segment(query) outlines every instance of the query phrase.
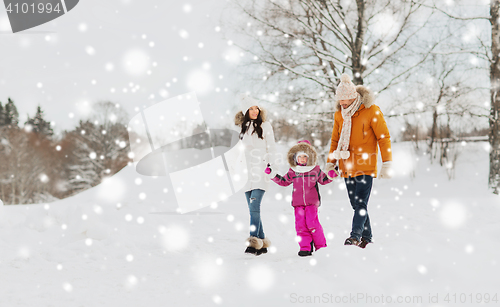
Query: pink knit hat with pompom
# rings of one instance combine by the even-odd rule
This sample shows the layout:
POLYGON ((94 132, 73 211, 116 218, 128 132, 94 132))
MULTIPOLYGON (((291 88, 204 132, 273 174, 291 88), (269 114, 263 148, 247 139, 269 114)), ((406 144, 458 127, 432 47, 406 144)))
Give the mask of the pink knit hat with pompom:
POLYGON ((356 98, 358 94, 356 90, 356 86, 351 82, 351 80, 350 76, 346 74, 342 74, 341 78, 340 79, 341 81, 337 88, 335 96, 336 100, 346 100, 356 98))

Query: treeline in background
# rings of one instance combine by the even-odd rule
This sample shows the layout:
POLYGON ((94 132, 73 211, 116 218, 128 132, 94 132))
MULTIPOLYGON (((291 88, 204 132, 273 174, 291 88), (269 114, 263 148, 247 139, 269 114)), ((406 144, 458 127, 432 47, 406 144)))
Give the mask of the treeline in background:
POLYGON ((13 100, 9 98, 5 104, 0 103, 0 198, 4 204, 26 204, 48 202, 73 195, 101 183, 103 179, 114 174, 124 167, 131 160, 128 155, 129 147, 127 128, 127 115, 119 106, 110 102, 98 102, 94 107, 93 115, 87 120, 80 120, 79 125, 70 131, 64 131, 60 136, 55 136, 50 122, 44 118, 43 109, 38 105, 35 115, 24 123, 20 123, 17 108, 13 100))

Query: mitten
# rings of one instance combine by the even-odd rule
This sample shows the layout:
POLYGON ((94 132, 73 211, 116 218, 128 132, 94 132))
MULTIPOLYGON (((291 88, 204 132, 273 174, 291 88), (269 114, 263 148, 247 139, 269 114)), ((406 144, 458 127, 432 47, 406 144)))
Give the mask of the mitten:
POLYGON ((338 165, 331 163, 327 163, 326 166, 326 173, 330 180, 338 176, 339 174, 338 165))
POLYGON ((336 178, 338 175, 334 170, 330 170, 327 175, 328 177, 332 179, 332 178, 336 178))
POLYGON ((267 164, 267 166, 264 172, 265 172, 270 179, 274 178, 278 174, 277 171, 273 170, 270 166, 270 164, 267 164))
POLYGON ((382 167, 379 174, 379 178, 382 179, 389 179, 393 177, 394 172, 392 169, 392 161, 385 161, 387 162, 383 162, 382 167))

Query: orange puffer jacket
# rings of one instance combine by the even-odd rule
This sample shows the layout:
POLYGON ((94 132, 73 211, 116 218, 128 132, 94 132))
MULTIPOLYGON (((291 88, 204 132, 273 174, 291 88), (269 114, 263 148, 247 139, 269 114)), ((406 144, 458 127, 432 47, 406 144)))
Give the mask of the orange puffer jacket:
MULTIPOLYGON (((348 159, 340 159, 339 164, 340 175, 345 178, 366 175, 377 176, 377 166, 378 146, 380 146, 381 154, 383 162, 392 161, 391 143, 389 131, 385 120, 379 107, 373 104, 374 98, 372 92, 362 85, 357 85, 356 90, 361 96, 362 104, 358 110, 352 117, 352 124, 349 148, 350 155, 348 159)), ((334 115, 334 126, 331 138, 331 145, 328 158, 327 163, 335 163, 332 153, 337 149, 338 141, 342 130, 343 120, 340 108, 340 104, 336 102, 337 110, 334 115)), ((327 166, 327 171, 331 168, 327 166)))

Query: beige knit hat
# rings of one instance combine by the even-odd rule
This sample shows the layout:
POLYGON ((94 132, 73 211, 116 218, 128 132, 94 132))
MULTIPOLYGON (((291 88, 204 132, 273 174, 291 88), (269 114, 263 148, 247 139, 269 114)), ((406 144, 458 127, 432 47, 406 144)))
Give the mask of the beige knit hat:
POLYGON ((350 76, 346 74, 342 74, 340 79, 341 81, 337 88, 335 96, 336 100, 345 100, 350 99, 357 98, 358 93, 357 95, 356 87, 351 81, 351 80, 350 76))

